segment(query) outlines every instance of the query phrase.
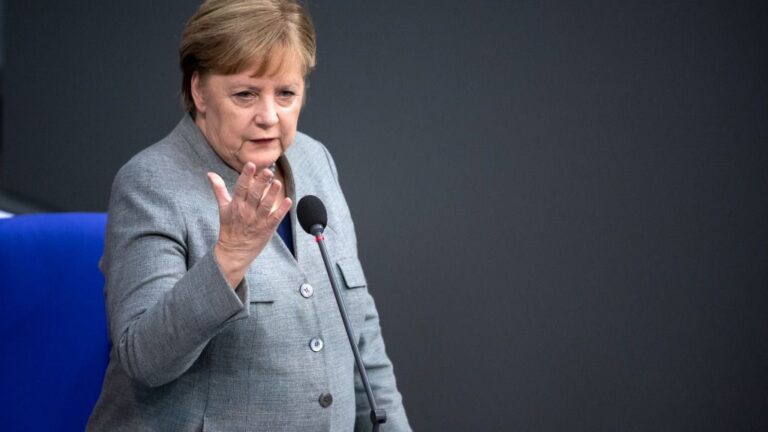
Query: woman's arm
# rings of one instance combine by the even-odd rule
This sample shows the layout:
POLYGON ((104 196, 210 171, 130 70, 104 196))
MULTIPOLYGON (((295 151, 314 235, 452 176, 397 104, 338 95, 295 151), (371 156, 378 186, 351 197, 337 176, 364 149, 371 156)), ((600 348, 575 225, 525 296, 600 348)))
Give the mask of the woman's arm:
MULTIPOLYGON (((103 267, 106 279, 106 296, 112 341, 120 364, 129 376, 148 386, 158 386, 173 380, 182 374, 193 364, 212 337, 230 323, 248 316, 248 288, 243 275, 252 260, 238 262, 244 269, 232 265, 231 256, 214 254, 214 248, 188 268, 185 216, 160 181, 153 181, 152 175, 128 165, 118 173, 112 191, 103 267), (231 270, 234 266, 239 274, 233 275, 231 270)), ((255 258, 262 249, 248 251, 255 258)))

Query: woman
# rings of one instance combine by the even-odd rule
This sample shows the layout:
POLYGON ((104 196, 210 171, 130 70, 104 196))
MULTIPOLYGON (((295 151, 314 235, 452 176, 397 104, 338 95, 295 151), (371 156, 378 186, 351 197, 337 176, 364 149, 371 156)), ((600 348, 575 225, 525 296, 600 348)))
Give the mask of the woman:
POLYGON ((267 0, 205 1, 185 27, 180 50, 183 101, 188 112, 169 136, 136 155, 118 172, 112 188, 103 268, 112 347, 102 393, 88 423, 88 430, 121 431, 349 430, 369 427, 368 406, 319 253, 312 237, 297 230, 293 201, 310 194, 320 197, 328 208, 327 244, 345 285, 342 289, 378 405, 387 410, 388 420, 381 430, 410 430, 382 339, 378 316, 358 259, 353 223, 339 185, 334 162, 323 145, 296 130, 305 94, 305 79, 315 64, 315 33, 306 11, 293 1, 267 0))

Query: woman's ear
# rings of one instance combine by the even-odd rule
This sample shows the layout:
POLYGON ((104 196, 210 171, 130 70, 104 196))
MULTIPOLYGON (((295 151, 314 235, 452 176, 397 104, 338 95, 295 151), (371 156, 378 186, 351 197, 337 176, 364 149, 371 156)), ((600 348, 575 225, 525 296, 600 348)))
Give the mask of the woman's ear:
POLYGON ((198 71, 194 71, 191 80, 191 94, 195 105, 196 113, 204 113, 206 105, 205 104, 204 92, 202 79, 198 71))

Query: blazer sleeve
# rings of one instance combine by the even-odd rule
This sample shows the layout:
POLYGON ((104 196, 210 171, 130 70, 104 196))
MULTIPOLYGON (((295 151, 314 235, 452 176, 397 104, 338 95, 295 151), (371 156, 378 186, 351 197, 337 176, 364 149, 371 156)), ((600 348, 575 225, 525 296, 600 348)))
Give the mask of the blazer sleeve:
POLYGON ((110 201, 104 259, 101 266, 106 279, 105 292, 110 332, 114 353, 128 375, 147 386, 157 386, 170 382, 185 372, 196 360, 210 339, 229 323, 248 316, 248 290, 245 280, 234 290, 228 285, 215 260, 212 250, 189 268, 185 241, 187 229, 183 217, 161 180, 129 163, 119 171, 114 182, 110 201))

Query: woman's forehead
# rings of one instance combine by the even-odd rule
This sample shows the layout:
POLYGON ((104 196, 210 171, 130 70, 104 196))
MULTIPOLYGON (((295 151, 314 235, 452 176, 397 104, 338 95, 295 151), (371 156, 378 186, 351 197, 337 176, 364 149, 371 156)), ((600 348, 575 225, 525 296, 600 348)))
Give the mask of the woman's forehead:
POLYGON ((263 54, 255 56, 253 60, 244 68, 243 72, 250 71, 250 77, 274 77, 280 75, 298 74, 299 76, 303 77, 305 73, 305 66, 301 56, 296 49, 291 47, 278 45, 271 48, 263 54))

